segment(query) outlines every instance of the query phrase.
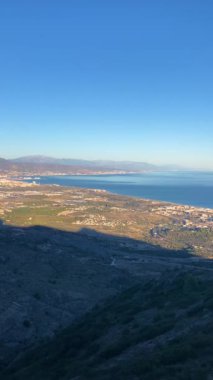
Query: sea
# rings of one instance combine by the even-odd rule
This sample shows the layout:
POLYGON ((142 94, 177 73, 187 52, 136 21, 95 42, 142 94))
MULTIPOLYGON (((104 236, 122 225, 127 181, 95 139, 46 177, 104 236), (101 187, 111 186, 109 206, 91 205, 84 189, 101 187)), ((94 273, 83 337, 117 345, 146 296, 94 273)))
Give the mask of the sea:
POLYGON ((73 186, 82 188, 101 189, 114 193, 153 200, 157 200, 199 207, 209 208, 213 209, 213 172, 177 171, 172 171, 168 172, 148 172, 140 174, 99 175, 45 176, 38 178, 25 179, 28 183, 34 181, 41 184, 54 184, 64 186, 73 186))

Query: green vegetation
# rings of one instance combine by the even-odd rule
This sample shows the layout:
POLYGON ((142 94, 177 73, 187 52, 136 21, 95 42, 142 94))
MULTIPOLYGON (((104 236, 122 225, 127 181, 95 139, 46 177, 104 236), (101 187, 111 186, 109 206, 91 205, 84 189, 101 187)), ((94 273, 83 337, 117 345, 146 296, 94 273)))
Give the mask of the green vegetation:
POLYGON ((39 225, 48 225, 46 226, 53 224, 54 226, 54 221, 57 217, 58 213, 64 211, 64 208, 52 208, 51 205, 47 204, 39 205, 35 204, 33 208, 32 203, 23 207, 15 208, 13 208, 11 212, 4 215, 7 221, 8 217, 10 221, 15 225, 30 225, 34 224, 39 225))
POLYGON ((140 379, 147 380, 158 379, 167 380, 171 379, 208 380, 212 373, 213 335, 213 303, 212 296, 213 280, 201 277, 190 273, 179 274, 174 277, 162 278, 155 282, 151 281, 133 286, 120 294, 109 299, 101 305, 97 306, 77 322, 57 335, 53 340, 42 343, 36 348, 25 355, 8 370, 2 374, 1 378, 5 380, 35 380, 39 379, 52 380, 68 380, 76 378, 80 380, 93 379, 103 380, 120 379, 140 379))
POLYGON ((207 257, 212 257, 212 238, 213 234, 212 223, 213 214, 211 210, 174 205, 167 203, 143 201, 142 199, 135 199, 87 189, 67 188, 51 186, 39 186, 20 184, 13 182, 9 182, 7 186, 0 184, 0 191, 2 195, 0 202, 0 216, 5 223, 20 226, 31 226, 36 225, 53 227, 65 230, 74 231, 84 228, 93 228, 100 232, 108 233, 114 235, 128 237, 173 250, 189 249, 191 253, 207 257))

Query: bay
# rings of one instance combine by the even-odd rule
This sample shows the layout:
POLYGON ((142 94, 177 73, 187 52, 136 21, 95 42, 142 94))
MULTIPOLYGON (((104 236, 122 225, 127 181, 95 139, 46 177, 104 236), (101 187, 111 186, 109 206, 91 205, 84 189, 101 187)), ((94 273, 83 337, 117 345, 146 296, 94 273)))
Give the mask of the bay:
POLYGON ((113 193, 154 200, 166 201, 181 204, 197 206, 208 208, 213 208, 213 172, 185 172, 187 171, 179 172, 162 172, 135 174, 113 175, 84 175, 62 176, 42 176, 39 180, 31 179, 41 184, 55 184, 63 186, 72 186, 84 188, 103 189, 113 193))

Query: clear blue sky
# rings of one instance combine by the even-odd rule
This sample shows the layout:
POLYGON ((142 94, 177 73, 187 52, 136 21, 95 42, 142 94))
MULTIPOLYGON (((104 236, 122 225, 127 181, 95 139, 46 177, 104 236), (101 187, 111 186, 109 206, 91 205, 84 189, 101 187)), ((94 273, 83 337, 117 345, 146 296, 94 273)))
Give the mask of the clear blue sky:
POLYGON ((213 0, 53 0, 0 0, 0 156, 8 158, 32 154, 40 154, 61 157, 146 161, 156 163, 174 163, 203 168, 213 169, 213 0))

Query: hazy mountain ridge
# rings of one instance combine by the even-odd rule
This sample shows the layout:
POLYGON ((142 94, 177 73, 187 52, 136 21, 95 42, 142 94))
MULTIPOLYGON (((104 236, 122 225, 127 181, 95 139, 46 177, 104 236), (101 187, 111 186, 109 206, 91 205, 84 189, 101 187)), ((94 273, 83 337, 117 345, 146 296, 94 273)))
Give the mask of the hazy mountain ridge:
POLYGON ((13 162, 22 163, 37 163, 50 164, 69 165, 73 165, 89 167, 101 167, 114 169, 133 168, 143 169, 146 168, 153 169, 157 167, 158 166, 147 163, 143 162, 124 161, 102 160, 94 160, 74 159, 70 158, 66 159, 62 158, 56 158, 44 156, 38 156, 30 156, 22 157, 12 160, 13 162))
POLYGON ((71 166, 75 166, 87 168, 96 168, 110 170, 119 170, 134 171, 138 172, 143 171, 169 170, 174 170, 183 169, 176 165, 159 165, 151 164, 146 162, 124 161, 102 160, 92 160, 61 158, 57 158, 39 155, 29 156, 22 157, 15 159, 9 161, 16 163, 41 164, 56 165, 71 166))
POLYGON ((51 174, 63 173, 68 174, 72 171, 77 171, 78 169, 82 169, 82 167, 74 166, 71 167, 66 165, 48 164, 37 162, 18 162, 11 160, 0 159, 0 171, 20 174, 24 174, 25 173, 29 174, 38 173, 42 175, 43 174, 48 174, 48 172, 53 173, 51 174))

